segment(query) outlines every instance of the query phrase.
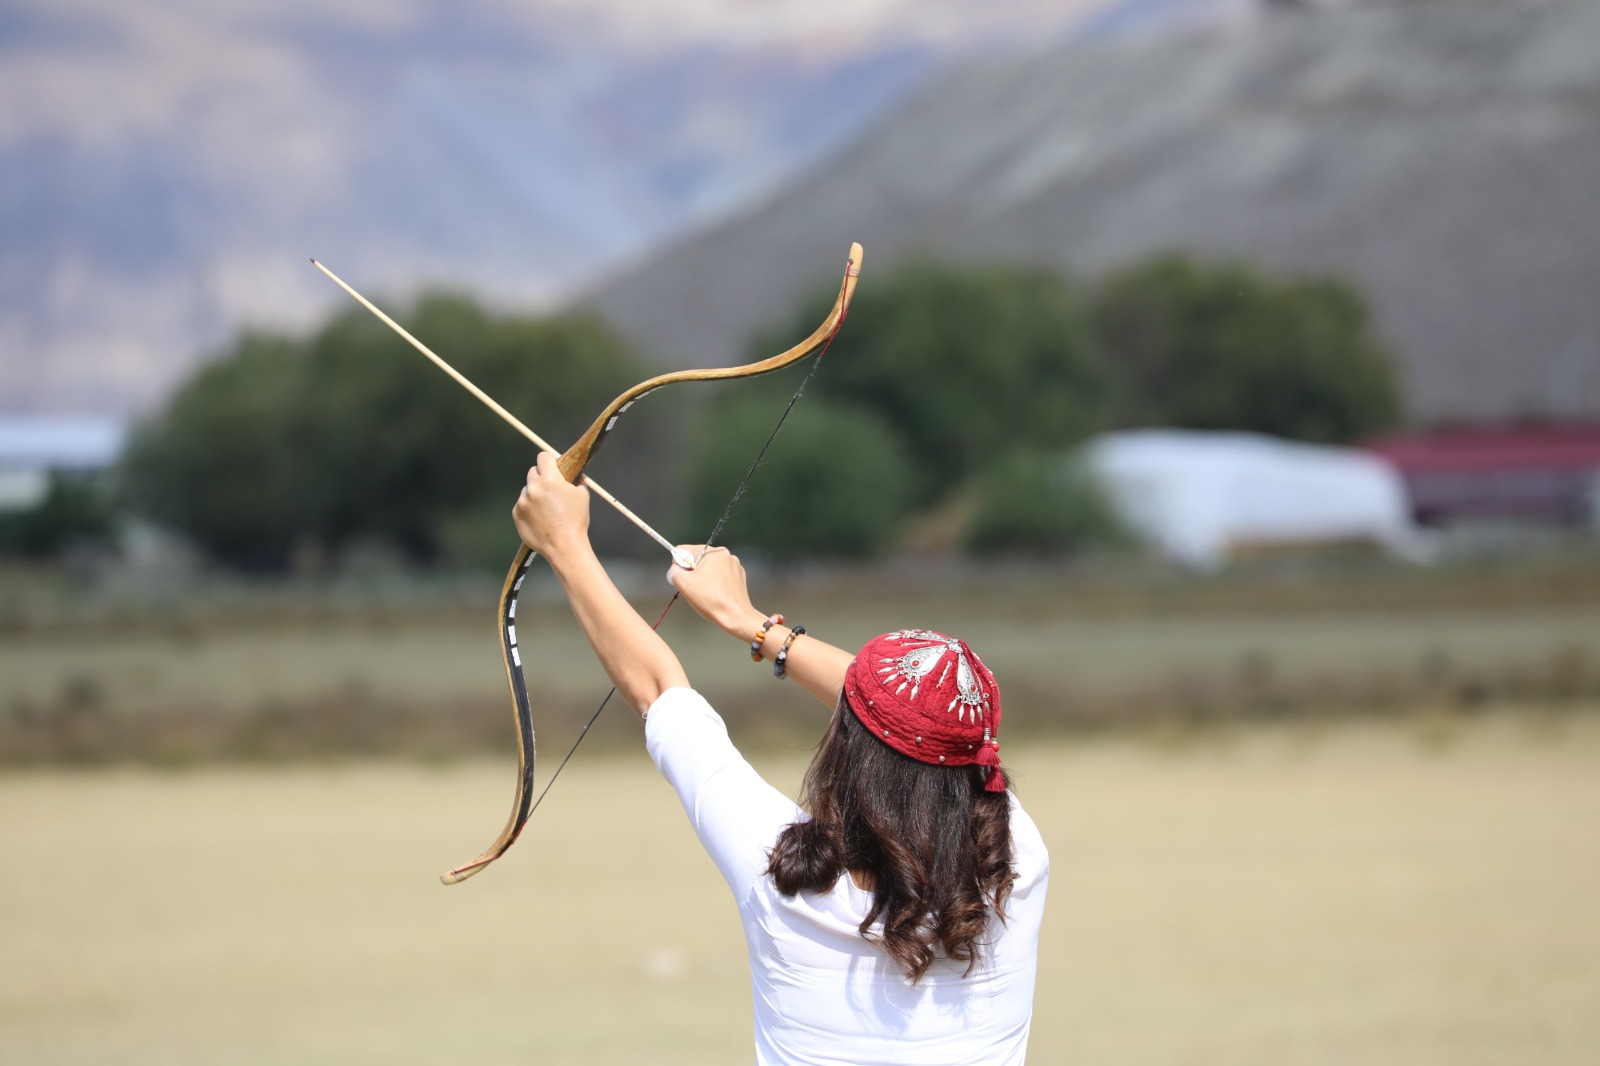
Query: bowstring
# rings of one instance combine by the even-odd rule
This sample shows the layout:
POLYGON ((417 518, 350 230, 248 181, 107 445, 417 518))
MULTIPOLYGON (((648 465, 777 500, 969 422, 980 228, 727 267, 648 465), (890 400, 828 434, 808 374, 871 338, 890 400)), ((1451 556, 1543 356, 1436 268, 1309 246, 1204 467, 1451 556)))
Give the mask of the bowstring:
MULTIPOLYGON (((841 314, 840 318, 797 388, 707 537, 697 563, 703 558, 713 545, 744 496, 750 483, 789 416, 804 393, 843 324, 846 314, 841 314)), ((528 814, 529 819, 536 812, 553 785, 617 690, 613 685, 583 727, 578 736, 537 797, 528 814)), ((679 598, 679 593, 675 591, 650 629, 656 632, 679 598)))

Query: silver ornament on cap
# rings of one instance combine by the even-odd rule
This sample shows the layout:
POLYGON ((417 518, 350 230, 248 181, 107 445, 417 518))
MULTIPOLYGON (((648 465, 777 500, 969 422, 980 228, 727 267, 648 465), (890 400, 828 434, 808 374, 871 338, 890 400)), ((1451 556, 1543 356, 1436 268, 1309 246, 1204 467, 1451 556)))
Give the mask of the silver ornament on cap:
POLYGON ((988 702, 988 696, 981 690, 964 646, 957 640, 932 631, 914 629, 897 631, 888 638, 912 646, 902 655, 879 658, 880 663, 889 664, 878 669, 886 688, 899 678, 900 682, 894 693, 898 696, 910 685, 910 698, 915 699, 924 680, 943 662, 943 668, 933 685, 936 691, 943 688, 953 665, 955 672, 955 694, 946 707, 947 713, 954 709, 962 721, 970 710, 975 720, 984 717, 988 702), (953 653, 953 658, 946 659, 947 653, 953 653))

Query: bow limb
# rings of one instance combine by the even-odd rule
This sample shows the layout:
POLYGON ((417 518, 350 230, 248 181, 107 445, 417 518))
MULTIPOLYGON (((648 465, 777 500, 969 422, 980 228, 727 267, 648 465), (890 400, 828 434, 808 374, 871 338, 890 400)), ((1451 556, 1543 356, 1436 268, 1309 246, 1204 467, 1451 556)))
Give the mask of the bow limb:
POLYGON ((643 396, 665 386, 682 382, 728 380, 770 373, 802 360, 827 344, 842 325, 859 279, 863 250, 859 243, 853 243, 837 297, 826 318, 808 338, 783 353, 739 367, 676 371, 653 377, 627 390, 605 407, 589 428, 561 458, 558 464, 564 477, 574 484, 615 425, 622 413, 643 396))
MULTIPOLYGON (((739 367, 678 371, 655 376, 625 391, 607 405, 580 439, 557 462, 563 478, 575 484, 582 478, 586 467, 622 414, 639 398, 662 387, 680 382, 727 380, 770 373, 800 361, 827 345, 844 321, 860 275, 863 249, 857 242, 852 247, 838 295, 826 318, 808 338, 783 353, 739 367)), ((516 615, 518 597, 536 553, 521 545, 503 584, 499 609, 500 637, 515 718, 519 753, 519 765, 512 813, 496 840, 478 857, 440 875, 444 885, 456 884, 476 874, 508 850, 525 826, 534 805, 533 795, 535 738, 529 693, 518 642, 516 615)))
POLYGON ((512 698, 519 757, 518 775, 512 811, 507 823, 490 847, 476 858, 441 874, 440 880, 447 885, 455 884, 475 874, 506 851, 519 835, 531 812, 535 757, 535 738, 529 694, 521 663, 521 654, 517 641, 516 616, 517 598, 535 554, 531 548, 521 545, 506 578, 499 601, 499 632, 507 678, 512 698))

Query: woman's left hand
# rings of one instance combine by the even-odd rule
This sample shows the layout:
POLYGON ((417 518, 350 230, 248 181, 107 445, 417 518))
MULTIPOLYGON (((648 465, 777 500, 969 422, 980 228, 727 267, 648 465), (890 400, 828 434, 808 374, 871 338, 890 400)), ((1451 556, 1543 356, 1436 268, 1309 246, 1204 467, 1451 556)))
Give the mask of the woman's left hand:
POLYGON ((526 483, 513 510, 514 521, 524 544, 549 558, 578 545, 587 544, 589 521, 589 493, 586 487, 568 483, 557 468, 557 456, 541 451, 534 467, 529 469, 526 483))
POLYGON ((750 602, 746 574, 738 558, 722 547, 708 548, 702 545, 679 545, 699 560, 694 570, 686 570, 675 565, 669 570, 668 580, 697 613, 730 634, 745 640, 765 618, 750 602))

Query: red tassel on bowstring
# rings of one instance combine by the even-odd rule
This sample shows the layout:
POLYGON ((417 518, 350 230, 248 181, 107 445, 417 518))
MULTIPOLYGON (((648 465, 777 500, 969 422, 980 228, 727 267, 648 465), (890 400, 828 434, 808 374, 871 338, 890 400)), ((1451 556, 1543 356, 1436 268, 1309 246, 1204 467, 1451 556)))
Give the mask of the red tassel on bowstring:
POLYGON ((989 742, 984 744, 978 753, 975 760, 977 764, 987 767, 989 771, 984 787, 987 792, 1005 792, 1006 783, 1004 774, 1000 767, 1000 761, 997 742, 989 742))

